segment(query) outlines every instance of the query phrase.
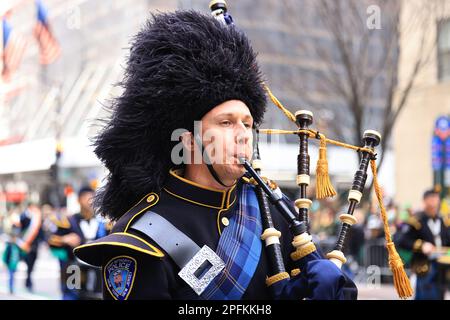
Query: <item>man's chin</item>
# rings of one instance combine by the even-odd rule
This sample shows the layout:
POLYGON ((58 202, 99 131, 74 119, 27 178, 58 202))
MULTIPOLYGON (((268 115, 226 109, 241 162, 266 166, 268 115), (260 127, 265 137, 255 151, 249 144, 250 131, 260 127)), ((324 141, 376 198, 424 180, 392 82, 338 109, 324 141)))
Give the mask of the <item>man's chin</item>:
POLYGON ((244 175, 246 171, 243 165, 239 164, 231 164, 225 166, 225 172, 227 176, 228 179, 232 179, 235 180, 239 179, 244 175))

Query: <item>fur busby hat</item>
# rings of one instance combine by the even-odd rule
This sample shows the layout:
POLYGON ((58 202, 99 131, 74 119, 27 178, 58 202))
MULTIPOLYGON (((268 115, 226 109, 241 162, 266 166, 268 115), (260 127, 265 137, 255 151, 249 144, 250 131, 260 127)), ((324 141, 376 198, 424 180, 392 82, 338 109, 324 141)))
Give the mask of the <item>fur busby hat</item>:
POLYGON ((171 167, 171 149, 177 142, 170 141, 173 130, 181 128, 192 131, 195 120, 200 120, 205 114, 216 106, 226 101, 235 99, 244 102, 250 110, 256 124, 262 123, 266 101, 262 76, 256 61, 256 56, 246 36, 234 26, 223 25, 213 17, 193 11, 178 11, 174 13, 162 13, 152 16, 133 40, 124 78, 121 84, 124 89, 122 95, 114 100, 111 106, 111 118, 95 140, 95 153, 105 165, 109 171, 107 183, 96 195, 95 204, 97 211, 115 220, 119 218, 134 204, 147 193, 160 191, 171 167))

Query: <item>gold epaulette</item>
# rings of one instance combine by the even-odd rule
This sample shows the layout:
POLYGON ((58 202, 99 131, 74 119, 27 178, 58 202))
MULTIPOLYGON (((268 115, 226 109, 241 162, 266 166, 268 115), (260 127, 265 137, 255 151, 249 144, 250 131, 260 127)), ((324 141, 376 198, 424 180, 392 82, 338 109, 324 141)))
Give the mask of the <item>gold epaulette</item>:
POLYGON ((61 217, 60 219, 55 215, 51 215, 49 218, 50 221, 59 228, 65 229, 69 229, 71 226, 70 222, 66 216, 61 217))
POLYGON ((107 229, 111 229, 111 233, 104 237, 80 246, 76 247, 73 251, 76 257, 88 264, 95 266, 102 266, 103 252, 111 252, 114 250, 121 252, 127 251, 131 252, 140 252, 158 258, 164 257, 164 253, 158 248, 144 239, 134 234, 128 232, 128 228, 131 226, 132 222, 149 209, 158 203, 159 199, 158 194, 152 192, 146 195, 123 215, 117 222, 107 222, 107 229))
POLYGON ((421 228, 421 223, 416 219, 418 218, 412 217, 411 217, 405 222, 415 228, 416 230, 420 230, 421 228))
POLYGON ((135 219, 136 219, 143 213, 149 209, 157 204, 159 200, 159 195, 153 192, 146 195, 138 202, 131 208, 125 213, 123 214, 119 220, 115 222, 111 231, 112 233, 116 233, 127 232, 129 227, 135 219))
POLYGON ((139 252, 158 258, 164 257, 164 253, 158 248, 139 236, 126 232, 117 232, 83 245, 76 247, 73 251, 76 257, 88 264, 95 266, 101 266, 103 257, 102 253, 107 252, 112 252, 114 248, 120 252, 128 251, 131 252, 139 252))

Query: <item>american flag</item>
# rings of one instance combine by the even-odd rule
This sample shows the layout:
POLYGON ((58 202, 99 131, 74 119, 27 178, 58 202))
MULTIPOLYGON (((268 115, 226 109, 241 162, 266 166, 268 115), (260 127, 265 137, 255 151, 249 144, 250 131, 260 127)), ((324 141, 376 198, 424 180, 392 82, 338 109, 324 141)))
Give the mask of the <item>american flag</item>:
POLYGON ((36 0, 37 12, 37 21, 36 25, 34 29, 34 35, 39 43, 40 51, 40 63, 46 65, 50 64, 57 60, 61 53, 61 49, 57 41, 53 35, 51 31, 50 26, 48 19, 48 13, 46 8, 41 0, 36 0))
POLYGON ((27 44, 25 38, 20 35, 13 32, 11 26, 6 17, 2 18, 3 34, 3 51, 2 58, 3 62, 2 73, 2 79, 5 81, 9 81, 12 75, 18 68, 20 64, 24 54, 27 44))

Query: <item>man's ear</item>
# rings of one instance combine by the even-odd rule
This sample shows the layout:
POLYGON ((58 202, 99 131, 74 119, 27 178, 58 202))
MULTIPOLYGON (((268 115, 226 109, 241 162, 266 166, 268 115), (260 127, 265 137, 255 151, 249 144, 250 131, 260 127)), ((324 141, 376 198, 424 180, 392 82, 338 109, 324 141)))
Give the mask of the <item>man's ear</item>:
POLYGON ((193 134, 190 132, 186 131, 181 134, 180 139, 183 144, 184 148, 189 151, 193 151, 195 146, 194 143, 193 134))

